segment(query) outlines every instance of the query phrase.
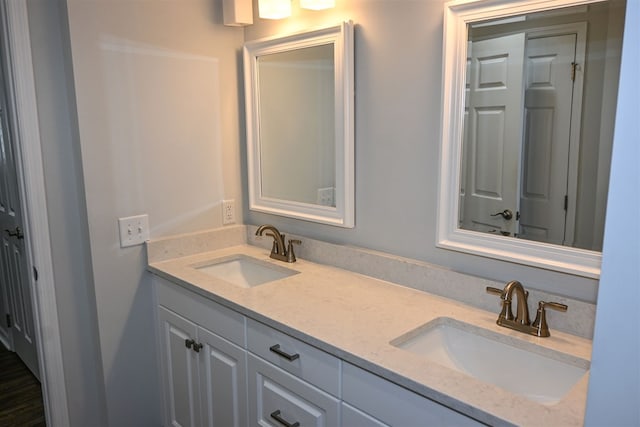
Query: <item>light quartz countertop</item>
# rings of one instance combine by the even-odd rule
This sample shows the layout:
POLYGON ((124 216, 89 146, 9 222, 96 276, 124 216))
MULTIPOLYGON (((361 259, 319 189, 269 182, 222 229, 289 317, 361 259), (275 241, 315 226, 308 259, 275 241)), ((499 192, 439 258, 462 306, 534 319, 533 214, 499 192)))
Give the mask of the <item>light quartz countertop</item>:
POLYGON ((452 300, 348 271, 299 259, 296 263, 289 264, 269 258, 269 250, 245 244, 208 252, 150 263, 149 271, 205 297, 273 327, 406 388, 489 425, 556 426, 583 425, 588 381, 587 373, 561 401, 553 405, 543 405, 432 362, 390 344, 392 340, 440 317, 447 317, 486 329, 513 339, 538 344, 541 355, 546 351, 558 351, 578 360, 590 360, 592 341, 550 329, 552 337, 538 338, 495 325, 499 309, 497 302, 495 312, 484 311, 452 300), (251 288, 243 288, 208 275, 193 267, 215 259, 236 254, 242 254, 301 273, 251 288))

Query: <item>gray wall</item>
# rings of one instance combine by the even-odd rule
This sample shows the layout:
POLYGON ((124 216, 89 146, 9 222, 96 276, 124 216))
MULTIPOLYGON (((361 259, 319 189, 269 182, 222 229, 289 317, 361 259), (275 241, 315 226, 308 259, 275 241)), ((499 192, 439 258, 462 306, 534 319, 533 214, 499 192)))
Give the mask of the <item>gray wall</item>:
MULTIPOLYGON (((607 220, 605 228, 604 251, 600 290, 598 296, 595 331, 585 426, 640 426, 640 363, 640 321, 636 318, 640 307, 640 268, 638 264, 640 257, 640 224, 636 221, 621 221, 612 214, 607 220)), ((630 218, 640 218, 640 176, 638 169, 640 150, 638 143, 638 115, 637 102, 640 97, 640 88, 637 83, 638 68, 640 64, 640 50, 638 44, 640 37, 640 2, 629 1, 625 29, 625 39, 634 42, 624 42, 621 75, 621 89, 618 103, 608 204, 610 212, 623 212, 630 218)))
MULTIPOLYGON (((68 41, 66 12, 60 1, 31 0, 27 2, 28 9, 40 132, 42 139, 42 150, 53 265, 65 381, 68 398, 69 420, 73 426, 97 426, 106 425, 106 409, 96 313, 96 305, 89 252, 88 231, 79 143, 75 118, 75 106, 68 41)), ((44 334, 48 328, 43 324, 44 334)))
MULTIPOLYGON (((160 425, 159 378, 156 364, 152 291, 145 268, 146 257, 142 246, 120 249, 117 218, 145 213, 149 215, 151 238, 222 226, 221 199, 235 199, 241 203, 240 161, 238 113, 238 53, 243 41, 243 29, 222 26, 221 2, 209 0, 122 1, 96 0, 66 0, 67 10, 86 206, 97 319, 109 425, 117 426, 160 425)), ((240 208, 237 222, 242 221, 240 208)))

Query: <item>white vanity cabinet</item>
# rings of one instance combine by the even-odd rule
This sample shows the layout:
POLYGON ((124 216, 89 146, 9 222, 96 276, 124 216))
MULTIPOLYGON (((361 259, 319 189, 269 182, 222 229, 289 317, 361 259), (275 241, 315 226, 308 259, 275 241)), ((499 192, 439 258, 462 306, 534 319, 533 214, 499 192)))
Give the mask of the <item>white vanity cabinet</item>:
POLYGON ((301 426, 330 427, 340 425, 339 417, 340 371, 341 360, 325 352, 258 322, 248 319, 248 334, 247 345, 250 352, 248 358, 249 384, 249 408, 251 424, 281 427, 301 426))
POLYGON ((439 426, 479 426, 479 422, 351 364, 304 342, 158 277, 154 276, 158 307, 157 311, 160 361, 162 367, 165 426, 242 426, 301 427, 368 427, 430 425, 439 426))
POLYGON ((247 425, 246 352, 243 347, 245 332, 243 316, 158 278, 154 278, 158 299, 158 322, 159 352, 163 380, 164 426, 225 426, 241 427, 247 425))
POLYGON ((251 425, 282 427, 306 426, 325 427, 339 426, 339 410, 340 402, 337 398, 326 393, 314 386, 250 353, 248 357, 249 385, 249 408, 251 425))
POLYGON ((477 421, 364 370, 343 361, 342 378, 342 426, 350 427, 409 426, 413 425, 436 426, 479 426, 484 425, 477 421))

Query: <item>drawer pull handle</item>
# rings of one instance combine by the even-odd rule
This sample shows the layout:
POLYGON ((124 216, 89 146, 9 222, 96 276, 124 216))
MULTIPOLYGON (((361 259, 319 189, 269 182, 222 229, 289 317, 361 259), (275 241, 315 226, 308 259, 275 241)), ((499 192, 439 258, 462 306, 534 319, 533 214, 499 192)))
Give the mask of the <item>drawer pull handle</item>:
POLYGON ((270 417, 274 419, 286 427, 299 427, 301 423, 297 422, 291 423, 288 422, 280 416, 281 412, 280 410, 277 410, 270 414, 270 417))
POLYGON ((291 362, 299 358, 300 357, 297 353, 292 355, 288 354, 280 349, 280 344, 276 344, 270 347, 270 351, 275 353, 291 362))

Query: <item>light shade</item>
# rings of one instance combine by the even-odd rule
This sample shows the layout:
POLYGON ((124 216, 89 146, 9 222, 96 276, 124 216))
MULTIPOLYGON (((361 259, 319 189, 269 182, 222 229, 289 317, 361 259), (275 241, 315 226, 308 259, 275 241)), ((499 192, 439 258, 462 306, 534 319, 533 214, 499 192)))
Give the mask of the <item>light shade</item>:
POLYGON ((318 10, 327 9, 335 7, 335 0, 300 0, 300 7, 305 9, 318 10))
POLYGON ((252 0, 223 0, 223 13, 224 25, 231 26, 241 26, 253 24, 253 17, 252 0))
POLYGON ((280 19, 285 18, 291 16, 291 0, 258 0, 259 17, 263 19, 280 19))

